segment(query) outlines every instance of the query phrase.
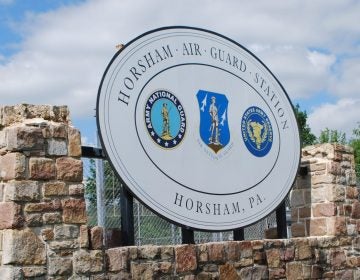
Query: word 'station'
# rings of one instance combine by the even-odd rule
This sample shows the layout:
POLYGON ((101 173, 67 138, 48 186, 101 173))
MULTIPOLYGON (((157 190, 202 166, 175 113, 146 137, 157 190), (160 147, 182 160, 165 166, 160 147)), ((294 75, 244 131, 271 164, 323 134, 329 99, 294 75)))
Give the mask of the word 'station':
MULTIPOLYGON (((137 61, 136 65, 132 66, 127 70, 128 74, 122 80, 123 85, 118 94, 118 100, 128 106, 131 91, 135 89, 135 84, 146 72, 149 69, 157 64, 170 59, 176 60, 177 56, 200 56, 205 55, 209 58, 215 60, 221 64, 225 64, 233 68, 235 73, 242 74, 246 73, 246 64, 242 59, 235 55, 219 48, 214 47, 202 48, 199 43, 193 42, 184 42, 178 47, 171 47, 168 43, 166 46, 162 46, 158 49, 154 49, 144 54, 141 54, 137 61)), ((260 73, 256 72, 252 73, 248 71, 248 75, 252 75, 253 83, 257 85, 260 89, 261 94, 267 97, 277 113, 277 117, 281 118, 282 129, 288 128, 288 122, 286 118, 285 111, 281 106, 281 102, 267 80, 260 73)))

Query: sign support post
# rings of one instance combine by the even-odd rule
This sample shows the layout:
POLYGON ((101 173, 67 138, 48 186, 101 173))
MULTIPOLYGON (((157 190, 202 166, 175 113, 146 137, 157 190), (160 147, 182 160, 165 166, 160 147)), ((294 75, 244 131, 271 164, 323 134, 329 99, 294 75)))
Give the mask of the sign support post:
POLYGON ((122 246, 131 246, 135 244, 134 239, 134 226, 133 205, 133 197, 129 191, 122 185, 121 188, 121 196, 120 200, 121 214, 121 242, 122 246))
POLYGON ((245 240, 244 233, 244 228, 239 228, 241 229, 237 229, 233 231, 233 237, 234 241, 240 241, 245 240))
POLYGON ((194 237, 194 231, 188 228, 183 227, 181 228, 182 236, 182 244, 195 244, 194 237))
POLYGON ((276 210, 276 214, 277 230, 277 234, 278 238, 287 238, 287 234, 286 215, 286 206, 285 199, 279 206, 276 210))

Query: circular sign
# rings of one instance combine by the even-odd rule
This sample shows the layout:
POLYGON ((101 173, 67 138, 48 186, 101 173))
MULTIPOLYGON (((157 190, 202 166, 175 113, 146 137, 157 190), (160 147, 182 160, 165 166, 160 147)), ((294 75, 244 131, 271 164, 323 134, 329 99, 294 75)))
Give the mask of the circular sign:
POLYGON ((145 33, 124 46, 112 59, 106 70, 99 88, 97 104, 97 121, 103 147, 113 167, 133 194, 154 211, 175 223, 202 230, 230 230, 254 223, 269 214, 283 201, 295 180, 300 160, 300 143, 297 123, 289 98, 280 83, 263 63, 244 47, 221 35, 207 30, 187 27, 167 27, 145 33))

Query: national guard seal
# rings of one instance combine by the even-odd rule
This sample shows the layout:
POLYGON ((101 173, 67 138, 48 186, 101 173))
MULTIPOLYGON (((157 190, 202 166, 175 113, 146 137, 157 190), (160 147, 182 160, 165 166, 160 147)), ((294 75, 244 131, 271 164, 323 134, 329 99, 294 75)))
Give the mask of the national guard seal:
POLYGON ((157 90, 149 96, 146 103, 144 113, 145 125, 150 136, 156 144, 166 149, 170 149, 175 147, 180 144, 184 137, 186 130, 186 119, 183 107, 177 97, 167 90, 157 90))
POLYGON ((228 101, 226 95, 203 90, 198 90, 197 96, 200 114, 200 124, 199 131, 202 141, 216 154, 229 143, 230 139, 230 134, 227 115, 228 101))
POLYGON ((249 151, 255 156, 259 157, 263 157, 267 155, 270 150, 272 146, 273 140, 273 132, 271 123, 268 117, 264 111, 258 107, 252 106, 246 110, 242 118, 241 126, 242 136, 245 144, 249 151))

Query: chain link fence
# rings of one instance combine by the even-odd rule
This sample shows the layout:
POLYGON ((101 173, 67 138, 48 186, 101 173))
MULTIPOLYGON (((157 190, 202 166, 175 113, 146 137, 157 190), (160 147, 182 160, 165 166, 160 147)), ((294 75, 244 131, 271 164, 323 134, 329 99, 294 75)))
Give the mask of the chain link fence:
MULTIPOLYGON (((85 195, 88 217, 88 225, 91 226, 99 225, 108 229, 121 229, 121 216, 120 203, 121 185, 110 165, 107 161, 103 160, 83 158, 84 168, 84 175, 85 195), (100 184, 101 193, 97 193, 96 184, 100 184)), ((181 244, 182 240, 181 227, 175 225, 159 217, 138 201, 134 199, 133 209, 134 219, 135 245, 141 245, 152 244, 156 245, 177 244, 181 244)), ((245 239, 263 239, 265 235, 265 230, 272 227, 276 226, 276 216, 275 212, 267 217, 252 225, 244 229, 244 233, 245 239)), ((233 231, 219 232, 211 232, 195 231, 194 234, 195 243, 200 243, 233 240, 233 231)))

